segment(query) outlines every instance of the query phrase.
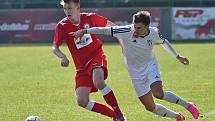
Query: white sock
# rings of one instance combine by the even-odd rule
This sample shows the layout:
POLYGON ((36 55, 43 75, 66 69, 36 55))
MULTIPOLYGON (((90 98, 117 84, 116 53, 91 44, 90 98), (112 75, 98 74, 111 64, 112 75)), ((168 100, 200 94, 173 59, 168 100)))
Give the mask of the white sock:
POLYGON ((163 99, 166 101, 173 103, 178 104, 182 106, 187 109, 189 104, 188 102, 183 99, 172 92, 170 91, 164 91, 164 95, 163 99))
POLYGON ((103 96, 109 94, 107 93, 111 92, 111 89, 107 86, 105 86, 101 91, 103 96))
POLYGON ((162 105, 160 104, 156 104, 155 108, 153 112, 154 113, 160 116, 165 117, 175 118, 176 119, 180 114, 169 109, 168 109, 162 105))
POLYGON ((90 100, 85 108, 90 111, 93 109, 95 102, 95 101, 90 100))

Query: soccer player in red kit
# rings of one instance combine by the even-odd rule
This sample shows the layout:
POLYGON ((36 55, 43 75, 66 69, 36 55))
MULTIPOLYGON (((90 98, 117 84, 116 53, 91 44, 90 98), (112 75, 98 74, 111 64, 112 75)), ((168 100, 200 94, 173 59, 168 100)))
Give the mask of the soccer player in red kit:
POLYGON ((65 54, 61 51, 59 47, 64 41, 67 45, 72 56, 76 69, 76 78, 75 76, 76 84, 76 89, 77 101, 78 105, 91 111, 96 112, 109 117, 113 118, 114 121, 126 121, 126 119, 123 115, 119 107, 116 99, 113 92, 109 86, 107 86, 104 80, 107 78, 108 74, 106 57, 105 56, 102 47, 102 42, 94 35, 86 34, 80 42, 80 39, 75 40, 73 36, 72 36, 67 33, 78 31, 76 30, 92 27, 102 27, 109 26, 113 25, 108 19, 99 15, 95 13, 80 13, 80 0, 61 0, 66 17, 59 21, 56 27, 53 45, 53 53, 61 59, 61 66, 66 67, 69 65, 69 61, 65 54), (102 93, 103 97, 108 105, 110 105, 112 108, 100 103, 90 100, 89 96, 91 92, 95 92, 99 89, 102 93))

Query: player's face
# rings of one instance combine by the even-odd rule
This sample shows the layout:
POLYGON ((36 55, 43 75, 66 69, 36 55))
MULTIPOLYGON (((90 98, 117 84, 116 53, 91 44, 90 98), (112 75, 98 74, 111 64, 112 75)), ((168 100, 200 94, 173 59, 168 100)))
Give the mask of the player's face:
POLYGON ((72 20, 76 20, 78 16, 79 13, 80 15, 80 13, 79 9, 80 11, 79 7, 80 8, 79 4, 76 4, 72 2, 68 3, 65 3, 63 6, 64 11, 67 17, 72 20))
POLYGON ((145 35, 147 33, 149 26, 148 24, 147 26, 142 23, 134 23, 134 36, 137 37, 145 35))

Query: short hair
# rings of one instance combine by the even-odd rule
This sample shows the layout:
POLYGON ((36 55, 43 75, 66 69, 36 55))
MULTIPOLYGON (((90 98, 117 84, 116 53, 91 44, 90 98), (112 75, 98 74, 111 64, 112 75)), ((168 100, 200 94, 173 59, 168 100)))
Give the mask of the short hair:
POLYGON ((147 11, 141 11, 137 12, 137 13, 133 15, 133 22, 136 23, 142 23, 147 26, 148 24, 149 26, 151 17, 149 12, 147 11))
POLYGON ((67 4, 71 2, 76 3, 80 3, 80 0, 61 0, 60 3, 62 5, 64 5, 66 2, 67 4))

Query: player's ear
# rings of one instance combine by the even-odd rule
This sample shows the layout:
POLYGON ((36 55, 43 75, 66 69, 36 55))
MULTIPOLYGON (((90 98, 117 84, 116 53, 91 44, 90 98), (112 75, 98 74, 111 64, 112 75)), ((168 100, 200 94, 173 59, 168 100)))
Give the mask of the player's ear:
POLYGON ((76 5, 77 9, 81 10, 80 9, 80 3, 76 5))
POLYGON ((149 28, 150 25, 149 24, 144 26, 147 28, 149 28))

